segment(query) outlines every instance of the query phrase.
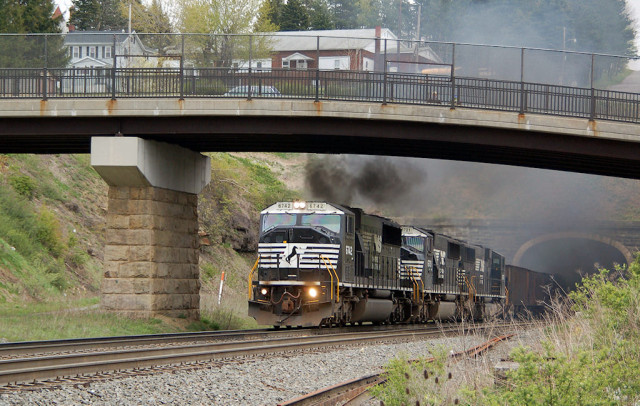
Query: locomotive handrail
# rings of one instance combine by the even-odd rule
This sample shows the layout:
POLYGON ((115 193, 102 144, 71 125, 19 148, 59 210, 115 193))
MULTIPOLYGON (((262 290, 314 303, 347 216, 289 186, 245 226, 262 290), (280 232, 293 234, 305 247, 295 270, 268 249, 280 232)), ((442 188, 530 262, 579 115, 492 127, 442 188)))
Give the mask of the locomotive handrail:
POLYGON ((477 291, 474 284, 470 281, 468 277, 465 274, 464 278, 466 283, 468 287, 469 298, 470 298, 473 303, 477 291))
POLYGON ((258 265, 260 260, 260 256, 258 256, 255 263, 250 272, 248 279, 248 299, 251 300, 252 298, 252 284, 253 274, 258 265))
POLYGON ((411 277, 414 287, 413 297, 414 297, 416 301, 418 300, 419 296, 419 286, 415 278, 412 274, 411 277))
POLYGON ((336 303, 339 303, 339 282, 340 284, 339 278, 330 260, 327 259, 324 255, 320 254, 319 256, 323 261, 331 277, 331 298, 333 301, 333 276, 334 276, 331 272, 332 268, 335 275, 337 282, 336 295, 337 293, 336 303), (326 262, 329 261, 328 263, 326 262))

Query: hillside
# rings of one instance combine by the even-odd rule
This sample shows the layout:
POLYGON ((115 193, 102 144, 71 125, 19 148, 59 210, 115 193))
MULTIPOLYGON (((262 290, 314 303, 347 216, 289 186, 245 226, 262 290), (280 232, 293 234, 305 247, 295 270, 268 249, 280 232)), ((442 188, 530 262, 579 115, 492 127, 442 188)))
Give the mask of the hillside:
POLYGON ((199 196, 200 229, 202 234, 201 265, 203 323, 190 325, 174 320, 124 321, 102 314, 98 307, 104 245, 105 220, 107 205, 107 186, 91 167, 89 155, 0 155, 0 298, 0 339, 38 339, 84 335, 119 334, 170 331, 187 327, 191 329, 240 326, 246 322, 246 274, 255 260, 258 213, 265 206, 278 200, 295 198, 299 193, 288 190, 278 176, 285 180, 301 170, 303 156, 281 154, 238 154, 214 153, 212 157, 212 181, 199 196), (222 306, 216 304, 221 271, 227 274, 222 306))

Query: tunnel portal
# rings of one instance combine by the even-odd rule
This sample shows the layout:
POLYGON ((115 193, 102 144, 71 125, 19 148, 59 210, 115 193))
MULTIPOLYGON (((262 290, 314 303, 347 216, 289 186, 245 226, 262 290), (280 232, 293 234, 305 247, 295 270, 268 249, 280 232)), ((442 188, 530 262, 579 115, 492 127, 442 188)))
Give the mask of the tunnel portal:
POLYGON ((514 259, 517 265, 540 272, 551 273, 562 288, 566 291, 573 290, 576 283, 580 281, 583 275, 595 273, 599 267, 613 270, 616 264, 621 265, 628 265, 628 254, 623 246, 610 242, 605 241, 601 238, 596 239, 585 236, 581 237, 577 235, 568 235, 566 236, 548 236, 531 241, 523 245, 514 259))

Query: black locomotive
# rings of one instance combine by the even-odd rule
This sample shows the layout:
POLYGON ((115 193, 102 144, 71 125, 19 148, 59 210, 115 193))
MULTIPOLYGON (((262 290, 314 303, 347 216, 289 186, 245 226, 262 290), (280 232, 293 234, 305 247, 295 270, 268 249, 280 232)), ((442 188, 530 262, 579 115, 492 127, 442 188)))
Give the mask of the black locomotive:
POLYGON ((505 298, 505 258, 490 249, 471 244, 417 227, 403 227, 389 219, 364 213, 361 209, 347 207, 325 202, 279 202, 262 211, 260 221, 259 256, 249 276, 249 313, 259 324, 279 326, 316 326, 364 322, 383 323, 425 322, 436 319, 482 318, 504 310, 505 298))

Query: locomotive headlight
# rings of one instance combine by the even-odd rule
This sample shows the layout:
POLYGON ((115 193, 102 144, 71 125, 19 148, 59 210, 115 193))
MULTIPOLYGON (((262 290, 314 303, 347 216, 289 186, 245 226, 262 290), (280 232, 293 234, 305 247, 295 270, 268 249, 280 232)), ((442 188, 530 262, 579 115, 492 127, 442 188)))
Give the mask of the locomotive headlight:
POLYGON ((309 288, 308 293, 311 298, 316 298, 318 294, 318 290, 316 288, 312 287, 313 288, 309 288))
POLYGON ((260 291, 263 296, 266 296, 268 292, 267 288, 262 288, 261 291, 260 291))
POLYGON ((303 201, 296 201, 293 203, 293 207, 296 209, 304 209, 306 207, 306 203, 303 201))

